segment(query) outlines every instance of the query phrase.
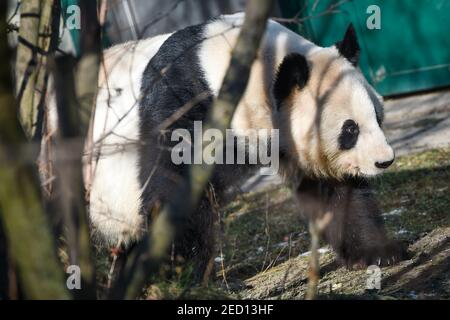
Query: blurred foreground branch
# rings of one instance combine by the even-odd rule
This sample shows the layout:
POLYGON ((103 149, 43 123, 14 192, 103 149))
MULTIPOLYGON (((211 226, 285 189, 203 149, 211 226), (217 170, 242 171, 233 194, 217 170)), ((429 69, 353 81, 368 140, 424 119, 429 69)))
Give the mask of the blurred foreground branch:
POLYGON ((0 215, 5 231, 10 254, 16 266, 25 298, 32 299, 64 299, 69 297, 65 284, 65 280, 57 256, 53 237, 42 205, 39 180, 34 163, 22 163, 17 160, 15 153, 21 145, 28 142, 17 119, 12 83, 10 76, 9 64, 10 58, 6 32, 6 13, 7 1, 0 1, 0 58, 3 63, 0 66, 0 105, 2 109, 0 113, 0 155, 5 155, 0 160, 0 215))
POLYGON ((308 275, 308 286, 305 299, 309 300, 313 300, 317 298, 318 290, 318 286, 320 278, 320 269, 319 252, 320 238, 327 225, 330 223, 332 216, 332 212, 327 212, 319 219, 312 219, 309 223, 309 230, 311 237, 311 250, 308 275))
POLYGON ((78 63, 71 57, 64 57, 56 58, 52 66, 54 77, 59 124, 59 130, 55 143, 55 153, 52 159, 64 159, 63 155, 69 153, 76 155, 68 160, 56 162, 57 187, 55 197, 57 201, 57 207, 62 215, 64 224, 64 232, 70 264, 79 266, 82 272, 82 292, 78 294, 80 298, 88 298, 95 299, 96 295, 95 282, 95 269, 92 257, 92 248, 90 244, 90 234, 85 193, 82 170, 82 161, 83 147, 87 134, 97 88, 98 75, 101 47, 101 36, 97 13, 97 2, 90 0, 80 0, 81 14, 81 56, 78 63), (69 141, 76 141, 68 151, 67 146, 69 141))

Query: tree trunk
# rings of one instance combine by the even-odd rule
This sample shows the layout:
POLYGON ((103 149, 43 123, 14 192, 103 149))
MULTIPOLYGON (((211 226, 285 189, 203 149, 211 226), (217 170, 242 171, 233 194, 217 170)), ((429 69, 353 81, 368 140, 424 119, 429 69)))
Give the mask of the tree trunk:
POLYGON ((42 105, 45 96, 47 77, 48 75, 46 69, 47 57, 52 37, 52 11, 54 0, 21 0, 20 16, 19 41, 17 46, 16 75, 16 93, 19 104, 19 116, 21 124, 28 138, 39 138, 42 121, 42 105))
POLYGON ((0 1, 0 58, 3 62, 0 66, 0 105, 2 109, 0 114, 0 216, 4 227, 10 254, 16 266, 25 298, 32 299, 65 299, 69 297, 65 285, 65 280, 57 257, 51 230, 43 210, 40 194, 39 180, 33 161, 27 161, 21 158, 21 151, 27 143, 26 138, 17 119, 9 66, 10 57, 6 34, 6 13, 7 1, 0 1))

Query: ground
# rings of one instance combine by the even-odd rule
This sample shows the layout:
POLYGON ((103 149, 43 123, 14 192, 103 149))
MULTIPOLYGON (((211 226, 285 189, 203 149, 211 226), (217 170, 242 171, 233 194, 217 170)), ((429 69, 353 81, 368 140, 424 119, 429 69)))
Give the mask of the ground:
POLYGON ((385 110, 386 120, 384 124, 385 131, 398 156, 424 150, 449 146, 450 142, 450 90, 446 90, 422 94, 417 94, 406 97, 386 100, 385 105, 385 110))

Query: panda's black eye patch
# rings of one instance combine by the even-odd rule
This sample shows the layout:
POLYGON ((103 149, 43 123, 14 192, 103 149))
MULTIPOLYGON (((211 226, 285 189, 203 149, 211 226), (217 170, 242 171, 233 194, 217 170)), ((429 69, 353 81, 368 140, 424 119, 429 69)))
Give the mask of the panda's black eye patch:
POLYGON ((359 133, 359 129, 358 124, 354 121, 350 119, 349 119, 344 122, 338 139, 339 147, 342 150, 348 150, 354 147, 355 146, 358 139, 359 133))

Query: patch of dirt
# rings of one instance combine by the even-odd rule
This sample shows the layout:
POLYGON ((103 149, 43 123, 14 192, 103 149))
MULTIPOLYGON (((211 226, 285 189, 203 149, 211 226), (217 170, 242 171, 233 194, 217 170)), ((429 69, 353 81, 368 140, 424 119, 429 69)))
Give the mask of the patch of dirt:
POLYGON ((450 90, 443 90, 435 92, 418 94, 392 99, 388 99, 385 103, 385 108, 386 120, 383 127, 386 135, 388 139, 398 155, 403 155, 433 148, 446 147, 450 146, 450 90))
MULTIPOLYGON (((367 282, 372 275, 365 270, 350 271, 336 264, 334 254, 330 252, 322 253, 320 258, 321 268, 321 276, 319 288, 319 298, 357 298, 361 299, 374 298, 384 299, 388 298, 415 299, 438 298, 442 299, 450 298, 450 227, 446 228, 438 228, 412 244, 409 248, 412 258, 391 267, 381 268, 381 289, 375 292, 367 289, 367 282)), ((281 264, 265 272, 259 274, 245 281, 246 288, 240 293, 244 299, 303 299, 307 288, 308 256, 299 256, 281 264)))

